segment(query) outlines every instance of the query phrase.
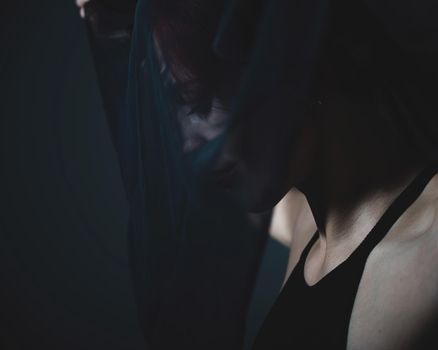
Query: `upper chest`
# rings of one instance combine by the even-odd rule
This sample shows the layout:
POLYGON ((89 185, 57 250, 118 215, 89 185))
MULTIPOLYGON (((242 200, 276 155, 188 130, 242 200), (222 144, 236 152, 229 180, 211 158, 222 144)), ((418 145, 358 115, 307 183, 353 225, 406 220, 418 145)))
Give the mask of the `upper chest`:
POLYGON ((423 236, 411 241, 404 242, 399 244, 384 242, 373 250, 367 259, 356 294, 350 319, 348 335, 348 349, 412 349, 411 343, 437 314, 438 308, 438 246, 437 241, 432 234, 423 236))
MULTIPOLYGON (((407 215, 397 221, 381 242, 367 254, 362 265, 355 258, 346 260, 322 279, 324 289, 319 282, 308 290, 314 297, 323 298, 335 306, 328 310, 333 313, 337 313, 336 302, 343 306, 338 311, 351 314, 343 324, 330 326, 348 328, 347 339, 348 349, 410 349, 409 345, 419 332, 426 327, 431 318, 438 315, 438 256, 438 226, 436 222, 426 222, 432 228, 424 234, 422 224, 417 220, 411 220, 415 216, 415 206, 407 215), (351 308, 345 305, 345 298, 350 300, 351 308), (332 295, 318 295, 318 288, 322 292, 332 295), (350 283, 349 278, 357 279, 357 283, 350 283)), ((301 245, 291 250, 290 269, 297 275, 297 264, 299 265, 299 257, 309 237, 302 239, 301 245)), ((432 215, 429 219, 437 221, 432 215)))

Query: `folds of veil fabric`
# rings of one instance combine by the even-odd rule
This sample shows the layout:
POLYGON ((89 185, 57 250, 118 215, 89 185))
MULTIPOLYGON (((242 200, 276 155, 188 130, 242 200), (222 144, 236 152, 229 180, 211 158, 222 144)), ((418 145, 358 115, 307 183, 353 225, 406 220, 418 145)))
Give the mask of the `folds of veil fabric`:
POLYGON ((146 341, 152 349, 238 349, 242 348, 244 321, 260 257, 266 237, 266 232, 258 232, 249 225, 242 211, 217 193, 202 190, 202 169, 208 166, 214 156, 215 145, 208 145, 188 158, 183 155, 174 106, 168 92, 161 82, 159 65, 155 56, 151 24, 150 1, 140 0, 137 4, 131 43, 127 97, 127 113, 123 115, 117 137, 122 173, 130 206, 129 239, 130 259, 140 318, 146 341))

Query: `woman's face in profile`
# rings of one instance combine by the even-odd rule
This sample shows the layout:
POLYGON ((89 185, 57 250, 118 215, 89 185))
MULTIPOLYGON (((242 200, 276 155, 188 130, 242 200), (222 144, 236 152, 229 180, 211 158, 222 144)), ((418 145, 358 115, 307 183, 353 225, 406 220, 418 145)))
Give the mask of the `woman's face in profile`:
MULTIPOLYGON (((189 153, 197 150, 201 147, 221 136, 225 136, 225 141, 217 156, 216 161, 210 174, 212 185, 226 191, 238 200, 248 212, 262 212, 273 208, 288 191, 292 187, 302 180, 310 166, 308 161, 312 147, 309 142, 312 138, 311 128, 303 128, 298 134, 290 122, 292 118, 287 115, 275 115, 268 112, 260 117, 234 123, 232 128, 228 128, 231 116, 231 101, 239 98, 236 86, 225 83, 229 91, 223 92, 222 96, 213 96, 209 102, 209 109, 201 111, 196 105, 183 100, 178 105, 177 116, 182 136, 184 153, 189 153), (223 95, 230 97, 224 99, 223 95)), ((171 76, 165 78, 175 84, 175 77, 166 69, 162 69, 171 76)))
POLYGON ((207 114, 198 113, 189 105, 180 106, 178 112, 178 119, 182 135, 184 152, 189 154, 226 133, 224 143, 217 156, 215 164, 211 172, 211 183, 215 186, 226 191, 238 200, 248 212, 262 212, 273 208, 290 189, 305 178, 311 166, 310 161, 312 154, 314 136, 312 127, 306 126, 302 128, 300 133, 294 132, 293 127, 288 122, 291 118, 286 115, 281 118, 273 118, 266 114, 266 120, 260 123, 237 122, 233 127, 227 128, 231 117, 230 106, 223 102, 220 98, 214 97, 211 103, 211 108, 207 114), (250 132, 252 137, 247 137, 250 132), (298 134, 295 140, 291 140, 298 134))

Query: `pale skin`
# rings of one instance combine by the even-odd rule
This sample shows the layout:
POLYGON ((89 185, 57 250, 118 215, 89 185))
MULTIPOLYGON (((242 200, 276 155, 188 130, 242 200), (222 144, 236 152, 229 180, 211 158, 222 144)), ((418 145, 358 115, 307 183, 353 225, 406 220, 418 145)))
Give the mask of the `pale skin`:
MULTIPOLYGON (((348 349, 415 349, 409 346, 411 341, 438 313, 438 276, 436 272, 438 257, 438 176, 434 176, 421 195, 397 221, 385 237, 371 253, 367 261, 357 293, 349 327, 348 342, 348 349)), ((394 197, 388 194, 362 204, 361 209, 351 214, 357 217, 356 222, 350 226, 341 238, 333 231, 320 235, 319 239, 312 248, 305 263, 305 280, 310 286, 315 284, 346 259, 355 250, 378 219, 389 201, 389 197, 394 197), (376 200, 381 202, 376 207, 376 200)), ((289 195, 295 202, 288 205, 296 211, 291 216, 296 219, 289 227, 290 257, 286 276, 286 280, 295 267, 303 250, 317 229, 307 203, 297 191, 289 195)), ((333 229, 336 225, 336 215, 332 215, 327 226, 333 229)), ((281 203, 282 210, 286 210, 286 205, 281 203)))
MULTIPOLYGON (((305 197, 301 192, 294 188, 289 191, 275 207, 272 216, 269 230, 272 237, 285 246, 290 248, 293 247, 300 246, 300 243, 292 240, 297 239, 303 235, 297 234, 300 232, 316 232, 317 228, 307 201, 305 197)), ((289 265, 293 262, 290 259, 289 265)), ((289 268, 288 270, 287 277, 289 274, 289 268)))

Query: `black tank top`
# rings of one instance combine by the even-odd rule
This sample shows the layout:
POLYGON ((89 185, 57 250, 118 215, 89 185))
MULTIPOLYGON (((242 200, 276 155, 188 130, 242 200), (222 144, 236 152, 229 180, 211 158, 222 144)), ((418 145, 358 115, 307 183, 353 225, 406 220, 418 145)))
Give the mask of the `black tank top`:
POLYGON ((318 238, 318 231, 313 237, 303 251, 299 261, 287 281, 283 289, 264 322, 255 340, 254 350, 303 349, 345 349, 347 345, 348 330, 352 311, 357 291, 368 256, 375 246, 381 241, 392 226, 403 213, 420 195, 430 180, 438 170, 438 166, 434 165, 422 171, 393 202, 356 250, 346 260, 320 280, 316 285, 308 286, 304 278, 304 263, 311 248, 318 238))

